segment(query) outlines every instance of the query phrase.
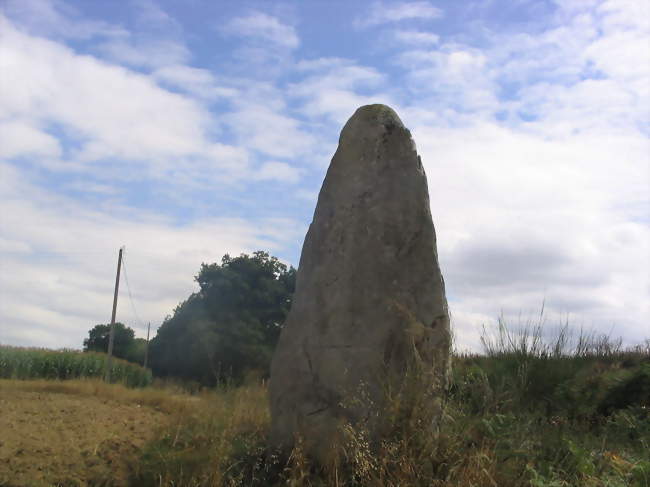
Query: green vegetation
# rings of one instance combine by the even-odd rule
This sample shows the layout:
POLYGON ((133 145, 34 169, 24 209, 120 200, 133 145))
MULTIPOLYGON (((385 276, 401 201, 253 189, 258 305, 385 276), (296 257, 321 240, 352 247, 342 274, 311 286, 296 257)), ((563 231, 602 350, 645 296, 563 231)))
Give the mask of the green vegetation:
MULTIPOLYGON (((296 269, 284 265, 277 258, 259 250, 251 255, 242 254, 238 257, 223 256, 221 264, 202 264, 199 274, 195 278, 201 289, 177 307, 172 316, 167 318, 150 344, 150 361, 153 372, 157 377, 183 381, 187 384, 212 386, 222 383, 240 383, 247 376, 268 377, 271 357, 290 306, 295 284, 296 269)), ((0 378, 32 379, 41 378, 61 380, 102 376, 109 339, 110 324, 98 324, 88 331, 88 338, 83 340, 84 353, 69 350, 59 351, 10 347, 0 347, 0 378)), ((115 325, 113 356, 122 359, 114 362, 112 376, 114 382, 122 382, 132 386, 145 386, 152 382, 152 373, 132 363, 143 364, 146 344, 145 339, 135 338, 134 330, 117 321, 115 325)))
MULTIPOLYGON (((170 388, 125 389, 122 385, 108 385, 96 380, 72 381, 17 381, 0 383, 0 388, 86 395, 153 407, 167 415, 138 456, 124 457, 131 486, 331 486, 440 486, 567 487, 571 486, 648 487, 650 481, 650 341, 630 350, 604 337, 582 335, 571 341, 567 327, 560 328, 552 342, 545 341, 542 326, 526 327, 514 333, 501 321, 495 334, 483 333, 483 355, 455 354, 453 362, 453 374, 443 425, 437 437, 427 432, 428 412, 424 407, 405 417, 401 403, 418 404, 424 395, 416 370, 408 371, 403 394, 393 397, 385 413, 390 432, 380 444, 372 446, 364 429, 342 424, 342 442, 331 464, 318 466, 302 452, 299 441, 288 457, 266 450, 270 418, 265 383, 254 378, 242 386, 195 390, 192 395, 170 388)), ((92 352, 54 351, 0 347, 0 378, 61 378, 102 376, 104 355, 92 352)), ((117 380, 130 385, 147 385, 152 377, 140 368, 117 359, 117 380), (146 379, 136 384, 119 370, 120 365, 146 374, 146 379)))
MULTIPOLYGON (((115 322, 113 353, 115 357, 121 358, 134 363, 143 364, 146 344, 146 340, 141 338, 135 338, 135 334, 134 330, 119 322, 115 322)), ((89 337, 83 341, 84 351, 107 352, 109 342, 110 324, 98 324, 89 331, 89 337)))
MULTIPOLYGON (((79 378, 102 378, 106 354, 95 352, 107 349, 108 325, 95 325, 84 342, 85 352, 0 347, 0 379, 59 379, 55 381, 5 381, 0 387, 94 396, 151 406, 168 416, 138 456, 127 457, 131 486, 401 486, 598 487, 650 487, 650 342, 625 350, 620 341, 585 333, 573 338, 566 324, 550 335, 541 315, 538 323, 510 329, 501 318, 494 332, 484 329, 482 354, 455 354, 442 427, 436 436, 431 433, 426 387, 417 368, 406 372, 402 390, 390 393, 384 419, 388 433, 379 444, 372 444, 363 427, 341 424, 341 443, 328 465, 316 464, 302 452, 300 438, 289 456, 267 450, 269 415, 266 382, 271 356, 290 306, 296 272, 264 252, 223 258, 221 264, 203 264, 196 279, 201 289, 190 296, 167 318, 150 344, 150 359, 154 374, 165 379, 164 388, 124 389, 152 384, 151 371, 117 358, 112 376, 117 386, 95 381, 58 381, 79 378), (172 389, 174 382, 184 389, 172 389)), ((145 341, 134 338, 133 330, 118 323, 115 346, 116 356, 140 362, 145 341)))
MULTIPOLYGON (((101 353, 69 350, 54 350, 0 346, 0 378, 7 379, 49 379, 64 380, 81 378, 100 377, 104 374, 106 355, 101 353)), ((112 381, 122 383, 130 387, 143 387, 151 384, 152 376, 150 371, 139 366, 123 360, 117 359, 113 361, 112 381)))
POLYGON ((271 357, 290 306, 295 284, 295 269, 288 268, 277 259, 259 250, 251 256, 244 254, 238 257, 224 256, 221 264, 203 264, 196 279, 201 289, 177 307, 172 316, 164 321, 150 345, 150 361, 155 376, 172 377, 211 386, 229 380, 239 381, 247 374, 268 375, 271 357))
POLYGON ((409 372, 407 396, 398 398, 385 414, 394 427, 391 434, 373 449, 364 431, 345 424, 338 457, 329 465, 315 465, 302 453, 299 442, 287 459, 265 449, 269 420, 265 387, 259 384, 224 390, 209 401, 180 413, 144 451, 133 474, 133 485, 215 486, 226 485, 362 486, 559 486, 650 486, 650 343, 625 351, 619 345, 601 337, 579 337, 571 347, 566 326, 553 343, 544 342, 540 327, 529 327, 512 334, 501 321, 496 337, 484 336, 485 355, 455 355, 452 385, 448 398, 445 421, 437 438, 427 432, 428 413, 424 407, 408 419, 400 415, 399 401, 416 401, 423 393, 417 382, 417 371, 409 372))

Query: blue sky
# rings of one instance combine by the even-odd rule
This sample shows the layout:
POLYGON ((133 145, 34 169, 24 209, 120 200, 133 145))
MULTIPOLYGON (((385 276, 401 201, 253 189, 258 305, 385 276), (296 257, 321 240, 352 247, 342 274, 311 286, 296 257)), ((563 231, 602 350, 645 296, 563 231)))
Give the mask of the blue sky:
POLYGON ((122 2, 43 0, 0 1, 0 189, 3 205, 0 217, 0 344, 79 347, 90 326, 110 320, 112 278, 118 246, 126 245, 126 264, 135 312, 123 285, 118 317, 142 334, 147 320, 155 326, 195 289, 192 279, 202 262, 216 262, 224 255, 264 249, 296 266, 320 186, 343 124, 360 104, 390 104, 412 131, 428 175, 432 210, 458 347, 477 349, 480 325, 493 323, 501 312, 513 322, 533 317, 544 301, 550 328, 567 319, 572 326, 623 337, 629 345, 650 337, 648 294, 650 289, 649 168, 650 13, 646 2, 622 0, 512 1, 370 1, 242 2, 126 0, 122 2))

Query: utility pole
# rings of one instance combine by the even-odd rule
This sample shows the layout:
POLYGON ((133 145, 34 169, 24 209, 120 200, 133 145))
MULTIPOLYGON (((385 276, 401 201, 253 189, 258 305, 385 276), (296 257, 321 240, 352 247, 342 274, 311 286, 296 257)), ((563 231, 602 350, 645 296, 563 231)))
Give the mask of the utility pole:
POLYGON ((112 367, 112 355, 114 342, 115 328, 115 322, 119 285, 120 273, 124 246, 119 249, 117 269, 114 292, 114 297, 112 310, 111 325, 110 329, 105 376, 105 381, 110 382, 112 367))
POLYGON ((145 368, 147 367, 148 357, 149 336, 150 334, 150 322, 148 322, 147 335, 146 345, 145 349, 144 362, 143 367, 145 368))

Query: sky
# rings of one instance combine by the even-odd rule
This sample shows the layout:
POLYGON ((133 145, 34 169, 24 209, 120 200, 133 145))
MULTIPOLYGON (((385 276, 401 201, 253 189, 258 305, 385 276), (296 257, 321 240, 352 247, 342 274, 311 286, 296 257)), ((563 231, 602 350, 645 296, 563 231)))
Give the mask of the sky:
POLYGON ((650 338, 650 123, 650 3, 636 0, 325 1, 85 0, 0 0, 0 344, 79 349, 91 326, 110 321, 118 248, 124 245, 126 279, 122 280, 116 317, 144 337, 148 321, 154 329, 197 288, 194 278, 202 263, 220 262, 221 256, 264 250, 297 267, 302 243, 343 124, 361 104, 384 103, 394 108, 412 133, 427 174, 441 268, 444 275, 456 344, 459 349, 479 350, 482 325, 492 327, 500 315, 512 326, 536 320, 543 306, 547 332, 560 325, 621 338, 629 346, 650 338))

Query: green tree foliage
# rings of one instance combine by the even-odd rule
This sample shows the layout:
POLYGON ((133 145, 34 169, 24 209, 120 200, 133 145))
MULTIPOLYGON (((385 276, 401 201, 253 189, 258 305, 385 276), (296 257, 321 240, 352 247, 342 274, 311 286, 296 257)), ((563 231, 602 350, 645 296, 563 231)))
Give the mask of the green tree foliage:
POLYGON ((135 338, 131 344, 128 348, 126 354, 124 358, 128 361, 142 365, 144 362, 145 353, 146 345, 146 339, 142 338, 135 338))
POLYGON ((295 284, 295 269, 282 264, 279 260, 262 251, 257 251, 251 255, 243 254, 238 257, 223 256, 221 264, 202 264, 199 273, 195 278, 201 289, 176 307, 173 315, 164 321, 150 345, 150 360, 155 375, 173 376, 212 385, 223 379, 239 379, 248 371, 253 370, 268 374, 271 357, 290 306, 295 284))
MULTIPOLYGON (((113 352, 114 356, 133 362, 142 364, 144 357, 144 351, 146 344, 146 340, 139 338, 136 340, 134 330, 119 322, 115 322, 115 330, 113 352)), ((93 351, 106 353, 108 348, 110 328, 110 324, 98 324, 89 331, 89 337, 83 341, 84 351, 93 351)))

